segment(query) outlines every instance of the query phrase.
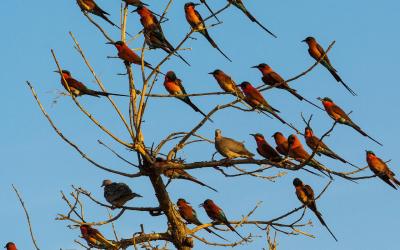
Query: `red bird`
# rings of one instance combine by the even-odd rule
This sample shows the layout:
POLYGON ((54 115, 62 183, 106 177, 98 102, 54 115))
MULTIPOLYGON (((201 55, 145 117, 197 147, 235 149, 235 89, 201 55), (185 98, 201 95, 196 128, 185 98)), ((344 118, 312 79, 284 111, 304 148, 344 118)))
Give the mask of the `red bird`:
MULTIPOLYGON (((76 97, 84 95, 88 95, 97 97, 102 96, 107 96, 111 95, 118 96, 124 96, 129 97, 129 95, 117 94, 99 91, 95 91, 87 88, 84 84, 73 78, 68 70, 62 70, 61 84, 62 84, 67 91, 68 91, 68 87, 70 92, 70 93, 76 97)), ((53 72, 60 73, 59 71, 55 71, 53 72)))
POLYGON ((218 46, 214 41, 209 34, 203 19, 199 13, 194 7, 200 4, 195 4, 192 2, 188 2, 190 3, 186 3, 184 7, 186 18, 188 22, 195 31, 201 33, 215 49, 217 49, 227 60, 231 61, 231 60, 218 46))
POLYGON ((395 189, 397 189, 396 185, 397 186, 400 186, 400 182, 394 177, 395 175, 389 168, 385 162, 381 159, 376 156, 372 151, 366 151, 366 158, 368 165, 373 173, 389 185, 395 189))
POLYGON ((91 227, 91 226, 83 224, 80 227, 81 232, 82 236, 87 242, 90 247, 102 249, 106 249, 115 250, 120 249, 115 244, 107 239, 96 229, 91 227))
POLYGON ((262 134, 256 133, 258 134, 251 134, 254 138, 257 144, 257 152, 262 156, 269 160, 276 162, 278 162, 282 160, 282 158, 276 150, 271 146, 267 142, 262 134))
POLYGON ((326 98, 318 98, 318 100, 321 100, 324 107, 329 116, 335 121, 341 124, 343 124, 351 127, 357 131, 362 135, 369 138, 378 144, 382 146, 382 144, 373 138, 371 137, 361 129, 358 125, 354 123, 346 113, 329 98, 325 97, 326 98))
POLYGON ((326 228, 335 240, 338 241, 334 234, 331 231, 325 222, 322 217, 322 215, 317 209, 316 202, 315 204, 314 192, 312 188, 308 185, 304 185, 304 184, 300 179, 296 178, 295 178, 293 182, 293 186, 294 185, 296 190, 296 194, 301 203, 313 211, 323 226, 327 227, 326 228))
POLYGON ((94 0, 76 0, 78 5, 81 9, 81 11, 85 11, 93 14, 98 16, 102 18, 109 23, 114 26, 118 27, 118 26, 114 24, 111 20, 107 19, 109 18, 106 16, 110 14, 100 8, 95 2, 94 0))
POLYGON ((235 96, 241 99, 244 99, 245 97, 244 95, 235 82, 231 77, 221 70, 217 69, 212 72, 209 73, 209 74, 214 76, 219 85, 225 92, 230 93, 235 96))
POLYGON ((247 239, 246 239, 239 234, 229 222, 222 209, 215 204, 212 200, 208 199, 206 200, 205 200, 203 204, 199 205, 202 206, 204 208, 206 212, 210 219, 212 219, 214 223, 215 222, 225 224, 230 230, 234 232, 239 236, 245 241, 247 241, 247 239))
POLYGON ((280 132, 276 132, 273 136, 276 144, 276 150, 282 155, 287 156, 289 151, 288 141, 287 140, 285 136, 280 132))
POLYGON ((12 242, 8 242, 5 247, 7 250, 17 250, 17 249, 16 245, 12 242))
MULTIPOLYGON (((117 48, 118 52, 118 57, 126 62, 126 63, 133 64, 141 65, 142 63, 142 58, 138 55, 132 50, 123 42, 122 41, 118 41, 114 43, 110 42, 108 42, 108 44, 112 44, 117 48)), ((152 69, 153 69, 151 65, 148 62, 144 61, 144 66, 149 68, 152 69)))
POLYGON ((276 113, 281 111, 274 108, 268 104, 268 103, 257 89, 252 86, 249 82, 243 82, 238 86, 240 86, 246 97, 245 96, 245 101, 251 106, 261 111, 265 111, 269 113, 275 117, 279 120, 284 124, 288 124, 276 113))
MULTIPOLYGON (((181 198, 179 200, 178 198, 177 204, 179 213, 184 220, 188 223, 190 224, 194 224, 198 226, 202 225, 203 223, 200 222, 197 216, 197 214, 195 210, 190 205, 187 201, 181 198)), ((211 233, 224 240, 226 240, 226 239, 216 233, 215 232, 208 228, 204 228, 207 232, 211 233)))

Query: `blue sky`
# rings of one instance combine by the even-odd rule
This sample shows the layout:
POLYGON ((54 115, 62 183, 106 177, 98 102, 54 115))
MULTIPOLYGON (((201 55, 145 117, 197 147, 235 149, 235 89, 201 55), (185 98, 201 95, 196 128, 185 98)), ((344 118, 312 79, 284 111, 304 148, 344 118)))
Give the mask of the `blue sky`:
MULTIPOLYGON (((40 112, 25 83, 29 79, 36 89, 43 103, 63 133, 99 162, 119 170, 134 171, 95 142, 100 138, 134 161, 134 154, 116 144, 83 116, 69 98, 61 98, 56 105, 52 105, 56 90, 61 90, 59 76, 52 72, 56 68, 49 50, 54 49, 63 67, 70 70, 76 78, 97 89, 94 79, 75 50, 67 32, 72 31, 80 43, 91 63, 110 92, 127 92, 126 78, 116 75, 125 69, 119 60, 105 58, 117 53, 85 18, 74 1, 0 1, 2 12, 1 18, 3 37, 0 41, 2 52, 0 80, 3 84, 1 135, 2 166, 0 174, 0 200, 3 208, 0 217, 1 244, 11 241, 16 242, 20 249, 33 249, 23 212, 10 185, 15 184, 21 192, 29 210, 38 242, 42 249, 81 249, 72 241, 80 236, 78 231, 66 228, 67 223, 53 220, 58 213, 64 213, 68 210, 60 195, 60 189, 69 194, 71 185, 82 186, 102 200, 101 181, 106 178, 125 182, 145 197, 129 204, 141 206, 155 206, 156 202, 151 185, 146 178, 128 179, 108 174, 90 165, 56 135, 40 112)), ((193 63, 190 68, 174 57, 161 70, 174 70, 190 93, 219 91, 216 81, 206 73, 219 68, 230 74, 239 83, 244 80, 260 84, 260 72, 249 67, 263 62, 268 63, 285 78, 297 75, 313 63, 302 40, 311 34, 325 47, 335 39, 336 43, 328 56, 344 80, 359 94, 354 98, 321 66, 291 85, 303 95, 312 100, 319 96, 329 96, 347 111, 353 110, 352 118, 372 136, 383 142, 384 146, 380 147, 347 127, 339 126, 325 142, 346 159, 361 166, 365 164, 365 149, 370 149, 385 160, 391 159, 390 165, 393 171, 400 174, 397 142, 398 116, 398 80, 400 35, 398 30, 400 2, 392 0, 383 3, 374 1, 267 1, 245 1, 250 11, 279 37, 274 39, 248 20, 235 7, 225 11, 220 17, 224 23, 211 29, 210 34, 233 62, 229 63, 198 34, 186 44, 193 51, 183 51, 182 55, 193 63)), ((392 249, 399 244, 398 235, 398 193, 378 179, 371 179, 355 184, 335 177, 334 184, 317 203, 326 220, 339 239, 337 244, 309 212, 304 219, 312 219, 315 226, 307 229, 316 239, 278 234, 279 249, 345 250, 392 249)), ((247 177, 227 179, 212 170, 194 170, 192 174, 220 191, 216 193, 184 181, 175 181, 168 188, 173 199, 185 198, 196 206, 207 198, 212 198, 224 209, 229 218, 237 219, 251 210, 258 201, 264 201, 262 207, 254 213, 253 219, 270 219, 300 205, 291 183, 295 176, 312 185, 317 193, 325 186, 328 180, 298 172, 291 173, 273 183, 247 177)), ((187 131, 202 118, 178 100, 170 99, 151 99, 143 126, 147 145, 158 141, 173 131, 187 131)), ((261 132, 268 138, 278 129, 287 135, 293 132, 276 121, 254 113, 227 110, 216 115, 213 124, 208 124, 199 131, 212 139, 215 128, 220 128, 226 136, 245 142, 249 149, 255 153, 255 143, 248 133, 261 132)), ((325 113, 277 89, 264 94, 270 104, 281 110, 283 117, 303 129, 300 113, 314 114, 313 129, 320 136, 333 124, 325 113)), ((105 125, 124 139, 129 138, 106 99, 83 97, 79 100, 105 125)), ((165 220, 134 212, 124 215, 115 225, 123 238, 139 230, 139 224, 143 223, 147 232, 165 230, 165 220)), ((176 0, 168 15, 169 21, 162 26, 172 44, 176 45, 189 29, 183 11, 184 1, 176 0)), ((215 149, 208 143, 187 147, 180 155, 189 162, 210 158, 215 149)), ((194 97, 193 102, 206 112, 216 105, 230 101, 232 96, 194 97)), ((105 220, 107 212, 87 202, 86 217, 91 221, 105 220)), ((98 4, 110 13, 113 21, 119 21, 119 2, 99 0, 98 4)), ((130 14, 128 20, 128 33, 136 34, 141 28, 137 14, 130 14)), ((319 161, 334 169, 346 171, 352 169, 322 156, 319 161)), ((149 62, 154 64, 165 55, 162 51, 149 51, 146 57, 149 62)), ((237 249, 262 249, 265 245, 264 238, 259 238, 250 246, 237 247, 237 249)), ((119 32, 100 19, 94 17, 117 41, 119 32)), ((147 0, 154 11, 161 12, 165 1, 147 0)), ((239 228, 242 234, 251 232, 265 236, 253 227, 239 228)), ((224 5, 225 1, 208 1, 216 9, 224 5)), ((160 80, 153 92, 166 93, 160 80)), ((130 43, 130 47, 141 47, 142 38, 130 43)), ((110 227, 102 227, 100 231, 111 238, 110 227)), ((127 99, 120 98, 116 101, 123 107, 127 107, 127 99)), ((199 210, 200 220, 208 221, 204 212, 199 210)), ((204 16, 208 12, 204 6, 197 8, 204 16)), ((235 241, 236 235, 226 233, 227 237, 235 241)), ((205 249, 197 241, 195 249, 205 249)))

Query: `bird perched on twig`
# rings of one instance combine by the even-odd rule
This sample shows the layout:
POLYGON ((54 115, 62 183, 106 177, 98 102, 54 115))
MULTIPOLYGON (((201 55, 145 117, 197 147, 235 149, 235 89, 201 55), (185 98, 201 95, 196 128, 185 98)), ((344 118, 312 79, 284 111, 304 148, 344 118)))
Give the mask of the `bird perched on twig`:
POLYGON ((108 19, 107 15, 110 15, 99 7, 94 0, 76 0, 77 3, 83 12, 84 11, 91 13, 98 16, 102 18, 112 25, 118 27, 118 26, 108 19))
POLYGON ((149 5, 144 3, 140 0, 121 0, 124 1, 126 4, 137 7, 143 6, 147 6, 149 5))
MULTIPOLYGON (((62 70, 61 75, 62 75, 61 79, 61 83, 66 90, 76 97, 84 95, 88 95, 97 97, 102 96, 107 96, 111 95, 118 96, 122 96, 129 97, 129 95, 118 94, 99 91, 92 90, 87 88, 83 83, 73 78, 68 70, 62 70)), ((55 72, 60 74, 60 71, 53 71, 55 72)))
POLYGON ((142 196, 136 193, 132 192, 132 191, 129 187, 129 186, 124 183, 117 183, 113 182, 110 180, 104 180, 102 184, 102 187, 104 187, 104 196, 107 201, 108 202, 114 207, 118 208, 124 206, 124 204, 130 200, 135 198, 136 197, 142 197, 142 196))
POLYGON ((289 149, 288 142, 285 136, 280 132, 276 132, 272 137, 273 137, 277 146, 276 145, 276 149, 281 155, 285 156, 288 156, 289 149))
POLYGON ((307 37, 307 38, 302 41, 302 42, 306 42, 309 47, 308 51, 311 57, 313 57, 318 63, 318 61, 330 72, 337 82, 339 82, 354 96, 358 95, 341 79, 336 70, 332 65, 330 61, 323 48, 319 45, 314 37, 307 37))
POLYGON ((4 248, 6 248, 8 250, 18 250, 15 244, 16 243, 10 242, 8 242, 4 248))
POLYGON ((208 73, 211 75, 213 75, 219 85, 225 92, 230 93, 235 96, 241 99, 244 99, 245 97, 244 95, 240 89, 236 84, 232 78, 224 72, 221 70, 217 69, 212 72, 208 73))
MULTIPOLYGON (((107 44, 111 44, 115 46, 118 52, 118 57, 123 60, 124 60, 124 62, 131 64, 142 65, 142 58, 138 55, 126 45, 127 44, 121 41, 118 41, 114 43, 112 42, 107 42, 107 44)), ((149 68, 152 69, 153 69, 150 63, 144 61, 144 66, 149 68)))
POLYGON ((112 242, 104 237, 97 229, 93 228, 88 225, 84 224, 80 226, 80 228, 82 236, 87 242, 90 247, 101 249, 115 250, 119 249, 117 245, 112 242))
POLYGON ((391 171, 385 162, 374 154, 374 152, 370 151, 366 151, 366 159, 369 167, 373 173, 389 185, 395 189, 400 186, 400 181, 395 178, 395 174, 391 171))
POLYGON ((316 203, 315 201, 314 192, 312 188, 308 185, 304 185, 304 184, 300 179, 296 178, 293 181, 293 186, 294 184, 296 190, 296 194, 301 203, 307 207, 312 211, 314 212, 318 219, 321 223, 329 232, 336 241, 338 241, 334 234, 331 231, 325 222, 322 217, 322 215, 317 209, 316 203))
POLYGON ((269 145, 262 134, 256 133, 258 134, 251 134, 254 138, 257 144, 257 151, 260 155, 269 160, 276 162, 278 162, 282 160, 282 158, 276 150, 270 145, 269 145))
POLYGON ((251 158, 255 155, 254 154, 248 151, 243 143, 239 142, 227 137, 223 137, 220 129, 216 129, 218 130, 215 130, 215 147, 218 152, 220 154, 228 159, 241 158, 251 158))

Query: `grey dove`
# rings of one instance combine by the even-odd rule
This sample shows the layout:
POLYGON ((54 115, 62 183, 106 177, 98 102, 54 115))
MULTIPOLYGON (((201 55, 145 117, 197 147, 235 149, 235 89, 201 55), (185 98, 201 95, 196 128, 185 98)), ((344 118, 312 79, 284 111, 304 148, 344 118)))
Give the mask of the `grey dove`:
POLYGON ((124 183, 117 183, 113 182, 110 180, 104 180, 102 184, 102 187, 104 187, 104 196, 107 202, 108 202, 114 207, 121 207, 128 201, 136 197, 142 197, 142 196, 136 193, 132 192, 132 191, 129 187, 129 186, 124 183))
POLYGON ((229 159, 240 158, 252 158, 254 155, 246 149, 243 143, 234 140, 230 138, 224 137, 222 136, 220 128, 215 131, 215 147, 218 152, 223 156, 229 159))

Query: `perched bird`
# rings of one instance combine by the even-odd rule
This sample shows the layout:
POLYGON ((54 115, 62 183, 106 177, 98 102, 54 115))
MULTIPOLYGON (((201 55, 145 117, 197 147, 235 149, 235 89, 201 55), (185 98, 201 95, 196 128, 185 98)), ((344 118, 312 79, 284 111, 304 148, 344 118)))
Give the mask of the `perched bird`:
POLYGON ((78 5, 81 9, 83 11, 89 12, 102 18, 112 25, 117 27, 119 27, 110 20, 107 18, 109 17, 105 16, 110 14, 108 13, 103 10, 96 4, 94 0, 76 0, 78 5))
POLYGON ((256 133, 258 134, 251 134, 254 138, 257 144, 257 152, 262 156, 267 159, 272 161, 277 162, 282 160, 282 158, 276 150, 270 145, 269 145, 262 134, 256 133))
POLYGON ((304 149, 300 141, 297 137, 297 136, 293 134, 288 137, 288 154, 289 156, 302 164, 305 162, 307 163, 306 165, 310 166, 318 170, 322 173, 326 175, 324 171, 322 170, 327 169, 327 168, 316 160, 312 158, 310 159, 311 155, 304 149))
MULTIPOLYGON (((113 44, 116 48, 118 52, 118 57, 123 60, 127 63, 132 64, 142 65, 142 58, 138 55, 132 50, 123 42, 122 41, 118 41, 114 43, 112 42, 107 42, 107 44, 113 44)), ((152 69, 153 69, 150 63, 144 61, 144 66, 149 68, 152 69)))
POLYGON ((163 166, 168 163, 165 159, 160 158, 156 158, 156 163, 157 165, 161 170, 164 175, 171 180, 174 179, 180 179, 187 180, 208 188, 216 192, 218 192, 217 190, 200 181, 199 180, 192 176, 183 169, 173 168, 175 169, 163 169, 163 166))
POLYGON ((160 48, 169 54, 173 54, 177 56, 188 65, 190 65, 183 57, 176 52, 174 47, 169 43, 164 34, 160 23, 158 20, 150 10, 144 6, 140 6, 135 10, 140 16, 140 21, 143 26, 144 30, 144 35, 146 44, 152 49, 160 48))
POLYGON ((326 227, 326 228, 335 240, 338 241, 334 234, 331 231, 325 222, 322 217, 322 215, 317 209, 317 208, 314 196, 314 192, 312 188, 308 185, 304 185, 304 184, 300 179, 296 178, 293 181, 293 186, 294 184, 296 190, 296 194, 301 203, 313 211, 319 220, 322 225, 326 227))
POLYGON ((118 208, 124 206, 124 204, 130 200, 135 198, 136 197, 142 197, 142 196, 136 193, 132 192, 132 191, 129 187, 129 186, 124 183, 117 183, 113 182, 110 180, 104 180, 102 184, 102 187, 104 187, 104 196, 108 203, 109 202, 114 207, 118 208))
POLYGON ((319 61, 332 75, 336 80, 336 81, 341 83, 353 96, 357 95, 341 78, 337 73, 336 69, 332 66, 330 61, 323 48, 319 45, 314 37, 307 37, 306 39, 301 42, 306 42, 309 47, 308 51, 312 58, 313 57, 317 62, 319 61), (322 58, 321 60, 322 56, 324 56, 323 59, 322 58))
POLYGON ((244 5, 242 0, 228 0, 228 2, 236 7, 242 11, 251 21, 256 23, 257 24, 263 29, 271 35, 276 38, 278 37, 270 31, 264 26, 248 11, 244 5))
POLYGON ((218 46, 214 41, 209 34, 203 19, 199 13, 194 7, 200 4, 194 4, 193 2, 189 2, 184 5, 184 7, 186 18, 188 22, 195 31, 200 33, 208 40, 210 44, 222 54, 227 60, 231 61, 231 60, 218 46))
POLYGON ((17 250, 17 248, 15 244, 16 243, 11 242, 8 242, 4 248, 6 248, 8 250, 17 250))
POLYGON ((244 99, 245 97, 241 90, 239 88, 231 77, 222 71, 222 70, 217 69, 212 72, 208 73, 212 75, 213 75, 216 80, 221 88, 226 92, 231 94, 241 99, 244 99))
POLYGON ((97 229, 91 227, 91 226, 83 224, 80 227, 81 232, 82 236, 87 242, 90 247, 102 249, 116 250, 119 249, 117 245, 112 242, 104 237, 97 229))
POLYGON ((310 127, 306 126, 304 136, 307 146, 308 144, 309 148, 316 152, 319 155, 323 154, 329 157, 340 161, 344 163, 348 163, 348 162, 331 150, 324 142, 320 141, 320 139, 314 135, 313 131, 310 127))
MULTIPOLYGON (((84 95, 88 95, 97 97, 102 96, 107 96, 111 95, 118 96, 124 96, 129 97, 129 95, 118 94, 99 91, 92 90, 87 88, 84 84, 73 78, 68 70, 62 70, 61 75, 62 73, 61 82, 61 83, 67 91, 71 91, 69 92, 76 97, 84 95)), ((53 72, 60 73, 60 71, 59 71, 55 71, 53 72)))
POLYGON ((400 181, 395 178, 395 174, 392 172, 384 161, 378 157, 371 151, 366 151, 366 158, 368 165, 372 171, 372 172, 389 185, 395 189, 397 189, 396 185, 397 186, 400 186, 400 181))
POLYGON ((148 6, 148 5, 142 2, 140 1, 142 0, 121 0, 124 1, 126 4, 131 5, 137 7, 144 6, 148 6))
POLYGON ((225 224, 230 230, 234 232, 239 236, 245 241, 248 241, 238 233, 229 222, 225 214, 222 209, 215 204, 212 200, 208 199, 204 201, 204 203, 200 205, 200 206, 204 208, 206 212, 210 219, 214 222, 225 224))
POLYGON ((215 19, 219 22, 220 22, 220 21, 216 15, 210 7, 205 0, 200 0, 201 4, 202 2, 210 12, 215 19))
MULTIPOLYGON (((192 102, 188 96, 178 96, 181 95, 187 95, 187 94, 184 87, 183 88, 182 82, 181 80, 177 78, 176 74, 172 71, 169 71, 165 76, 164 86, 168 92, 172 95, 179 95, 175 97, 182 101, 190 106, 194 111, 198 112, 204 116, 204 118, 208 116, 203 112, 195 105, 192 102)), ((211 119, 208 120, 212 121, 211 119)))
POLYGON ((281 155, 288 156, 289 150, 288 142, 285 136, 280 132, 276 132, 272 137, 274 137, 275 142, 277 146, 276 145, 276 149, 281 155))
POLYGON ((341 124, 343 124, 351 127, 357 131, 362 135, 369 138, 378 144, 382 146, 382 144, 373 138, 371 137, 361 129, 358 125, 354 123, 346 113, 329 98, 325 97, 326 98, 318 98, 319 101, 320 99, 326 111, 331 118, 335 121, 341 124))
MULTIPOLYGON (((203 223, 199 221, 196 211, 190 205, 185 199, 181 198, 179 200, 178 198, 177 204, 179 213, 181 216, 187 223, 192 224, 199 226, 203 224, 203 223)), ((207 232, 211 233, 224 240, 227 240, 210 229, 208 228, 204 228, 207 232)))
POLYGON ((252 86, 249 82, 243 82, 238 86, 240 86, 245 95, 245 101, 252 107, 261 111, 265 111, 269 113, 275 117, 279 120, 284 124, 288 123, 280 117, 277 113, 281 112, 280 111, 274 108, 268 104, 268 103, 257 89, 252 86))
POLYGON ((300 100, 301 100, 305 99, 300 95, 298 94, 296 90, 292 89, 279 74, 274 71, 270 66, 264 63, 261 63, 261 64, 251 67, 259 69, 263 76, 262 77, 262 81, 266 84, 271 86, 275 86, 276 88, 283 89, 289 92, 300 100))
POLYGON ((216 129, 218 130, 215 130, 215 147, 216 149, 220 154, 228 159, 241 158, 251 158, 255 155, 254 154, 248 151, 245 147, 243 143, 234 140, 230 138, 224 137, 223 137, 220 129, 216 129))

